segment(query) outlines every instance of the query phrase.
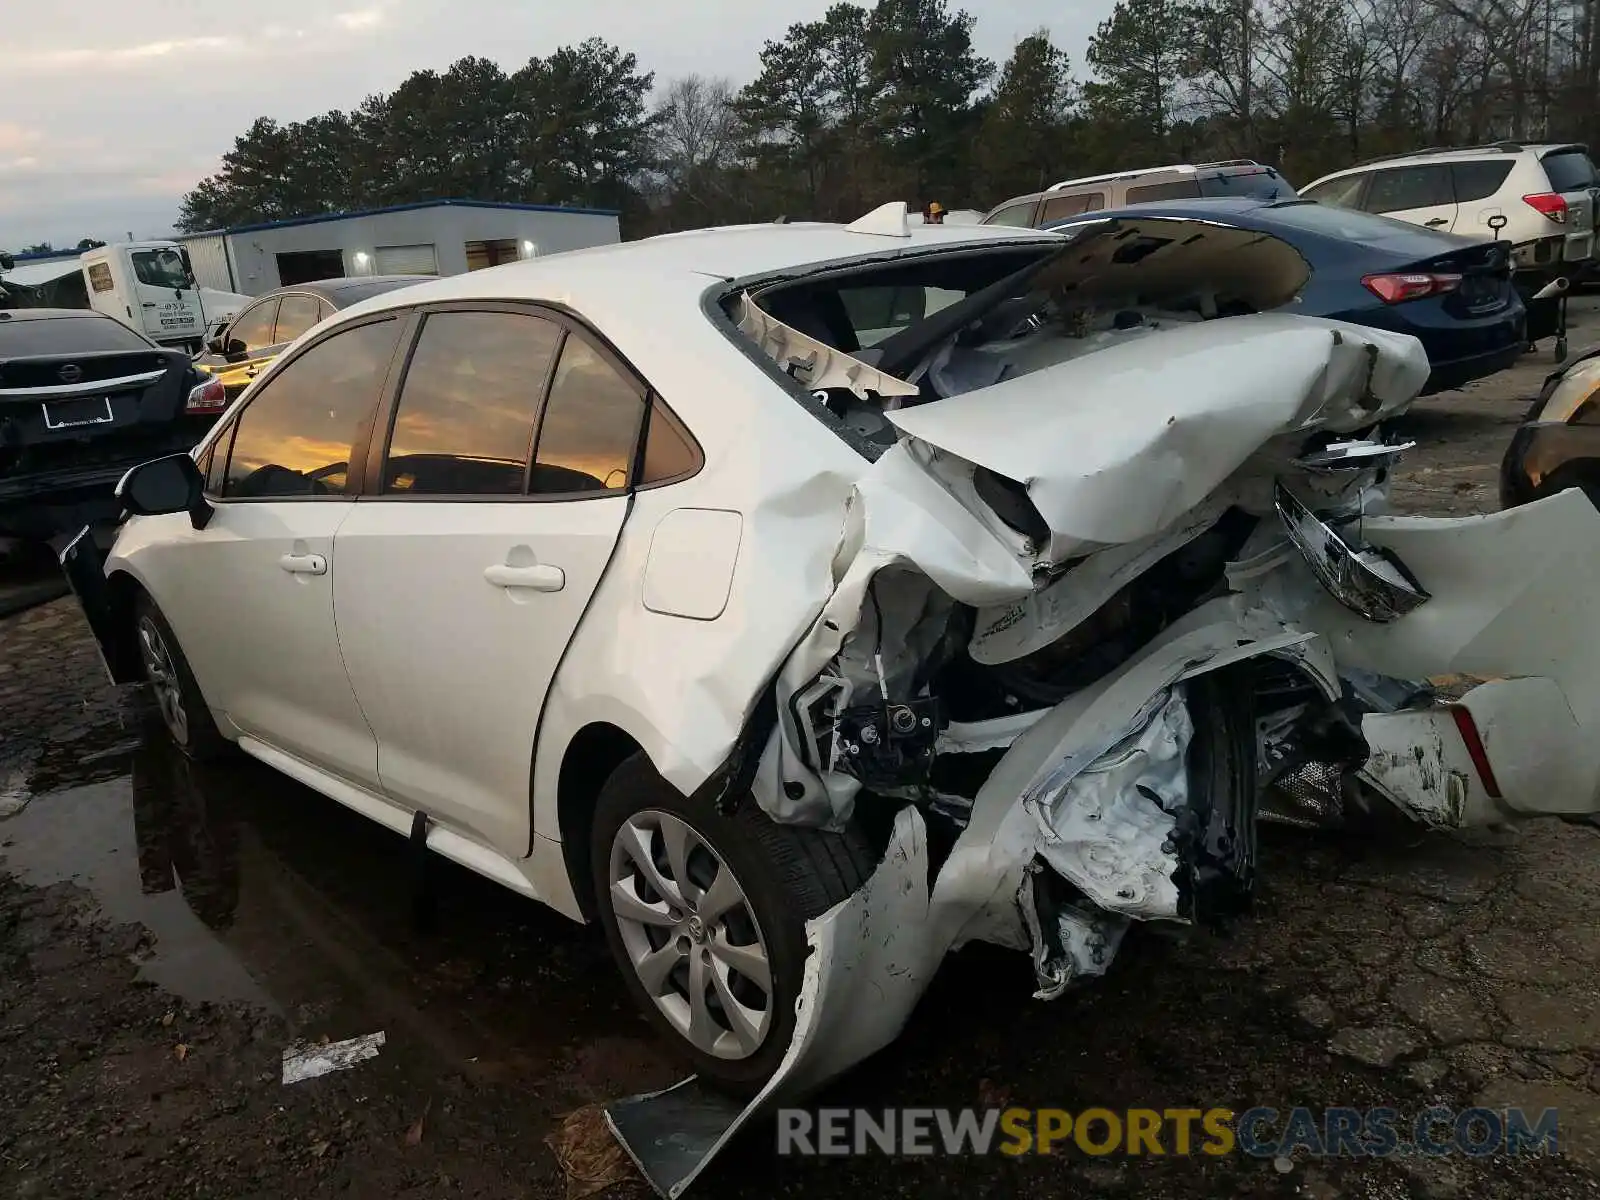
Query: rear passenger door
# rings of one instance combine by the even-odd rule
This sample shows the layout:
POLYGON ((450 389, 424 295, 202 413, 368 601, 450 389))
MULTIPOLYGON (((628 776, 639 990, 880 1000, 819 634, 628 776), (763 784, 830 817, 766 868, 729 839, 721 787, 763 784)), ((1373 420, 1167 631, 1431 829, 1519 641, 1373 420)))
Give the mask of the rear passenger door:
POLYGON ((379 455, 369 462, 363 499, 340 531, 335 596, 341 653, 377 742, 380 781, 389 798, 514 857, 526 855, 530 836, 529 776, 536 730, 550 682, 612 555, 628 509, 648 399, 644 385, 589 332, 563 316, 524 305, 440 307, 424 313, 379 455))
POLYGON ((1456 222, 1457 208, 1450 166, 1443 163, 1386 168, 1375 170, 1363 204, 1365 210, 1449 233, 1456 222))

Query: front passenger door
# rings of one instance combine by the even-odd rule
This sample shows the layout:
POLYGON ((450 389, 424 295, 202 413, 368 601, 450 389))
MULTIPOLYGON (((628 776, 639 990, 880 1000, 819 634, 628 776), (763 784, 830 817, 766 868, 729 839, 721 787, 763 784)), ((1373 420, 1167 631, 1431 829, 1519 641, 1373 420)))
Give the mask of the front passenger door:
POLYGON ((209 352, 201 357, 198 364, 222 381, 229 402, 237 397, 262 369, 262 363, 277 353, 272 339, 281 297, 274 295, 243 309, 220 335, 225 349, 221 352, 209 352))
POLYGON ((209 705, 246 735, 339 777, 377 791, 376 746, 342 662, 334 621, 334 587, 340 570, 333 535, 356 507, 348 468, 365 452, 378 406, 408 317, 391 313, 342 327, 285 362, 239 410, 209 448, 205 466, 214 512, 204 529, 193 529, 186 515, 172 516, 171 534, 145 547, 141 561, 163 610, 169 618, 209 705))

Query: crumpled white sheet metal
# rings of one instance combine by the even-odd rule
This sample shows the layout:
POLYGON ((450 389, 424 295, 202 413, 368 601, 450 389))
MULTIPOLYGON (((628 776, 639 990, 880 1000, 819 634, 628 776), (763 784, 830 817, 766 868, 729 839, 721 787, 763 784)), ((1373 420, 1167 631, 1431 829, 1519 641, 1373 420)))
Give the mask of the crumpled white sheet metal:
POLYGON ((1023 799, 1040 828, 1039 855, 1061 876, 1077 886, 1101 910, 1138 919, 1178 919, 1179 894, 1172 878, 1177 862, 1172 839, 1178 815, 1188 802, 1186 754, 1194 730, 1183 695, 1175 688, 1164 695, 1144 724, 1056 789, 1023 799))
MULTIPOLYGON (((895 1039, 947 952, 976 939, 1036 954, 1042 996, 1059 995, 1072 981, 1104 972, 1122 938, 1126 916, 1064 913, 1059 933, 1067 955, 1052 963, 1039 956, 1037 920, 1031 930, 1020 901, 1045 834, 1022 798, 1034 790, 1040 799, 1059 789, 1143 729, 1167 706, 1169 690, 1183 679, 1249 656, 1296 647, 1310 635, 1285 634, 1257 641, 1250 636, 1226 599, 1212 601, 1168 629, 1135 660, 1061 704, 1019 737, 980 791, 969 823, 928 889, 929 859, 922 817, 913 806, 899 812, 885 858, 864 888, 806 926, 809 947, 795 1033, 784 1059, 764 1090, 743 1109, 693 1079, 665 1092, 633 1097, 607 1106, 607 1122, 661 1196, 679 1197, 734 1134, 754 1116, 804 1096, 895 1039)), ((1173 736, 1169 730, 1157 730, 1151 744, 1173 736)))
POLYGON ((904 433, 1024 485, 1053 534, 1047 557, 1058 562, 1086 549, 1135 541, 1170 526, 1235 473, 1256 450, 1281 433, 1318 426, 1342 432, 1376 422, 1413 399, 1430 373, 1426 352, 1411 336, 1300 316, 1264 314, 1189 325, 1164 331, 1157 340, 1122 344, 975 392, 891 412, 890 419, 904 433))

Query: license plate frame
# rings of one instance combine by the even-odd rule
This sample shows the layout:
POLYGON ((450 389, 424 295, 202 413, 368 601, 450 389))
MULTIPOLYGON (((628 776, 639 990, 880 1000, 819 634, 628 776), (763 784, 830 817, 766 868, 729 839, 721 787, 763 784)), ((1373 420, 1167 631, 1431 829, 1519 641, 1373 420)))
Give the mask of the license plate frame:
POLYGON ((40 402, 45 426, 49 430, 57 430, 112 423, 114 419, 110 398, 106 397, 88 398, 65 398, 40 402))

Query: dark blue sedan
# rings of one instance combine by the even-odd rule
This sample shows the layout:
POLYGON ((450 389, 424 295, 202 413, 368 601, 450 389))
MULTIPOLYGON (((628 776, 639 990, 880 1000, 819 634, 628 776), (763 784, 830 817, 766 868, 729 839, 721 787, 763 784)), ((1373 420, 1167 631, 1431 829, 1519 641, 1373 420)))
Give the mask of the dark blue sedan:
POLYGON ((1425 393, 1452 388, 1510 367, 1525 347, 1526 311, 1512 284, 1509 243, 1471 240, 1373 214, 1330 207, 1306 200, 1264 201, 1241 197, 1158 202, 1090 213, 1047 225, 1054 230, 1112 218, 1137 223, 1148 231, 1152 221, 1201 221, 1267 234, 1292 246, 1308 264, 1309 276, 1296 298, 1281 310, 1411 334, 1422 342, 1432 367, 1425 393))

